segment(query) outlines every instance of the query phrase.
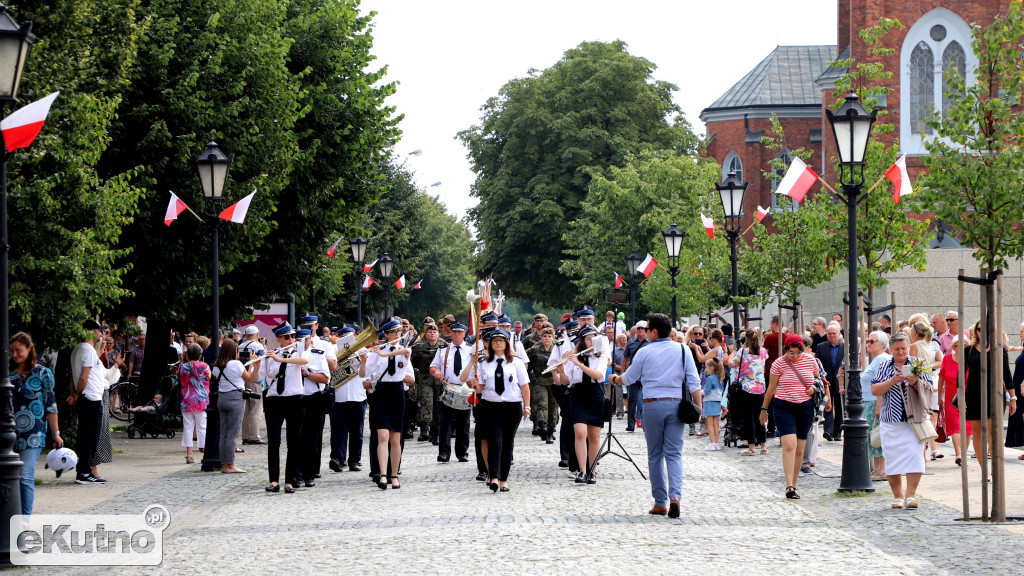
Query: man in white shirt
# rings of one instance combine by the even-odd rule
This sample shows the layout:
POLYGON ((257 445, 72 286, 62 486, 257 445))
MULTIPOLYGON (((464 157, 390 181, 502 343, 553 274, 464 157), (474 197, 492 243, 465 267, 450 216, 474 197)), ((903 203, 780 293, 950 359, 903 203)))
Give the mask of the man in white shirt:
POLYGON ((72 368, 73 386, 67 402, 76 408, 78 415, 78 433, 76 447, 78 458, 76 484, 103 484, 107 481, 91 472, 91 463, 96 453, 101 431, 103 403, 102 397, 106 384, 104 367, 100 361, 95 349, 95 342, 102 340, 102 325, 91 319, 84 321, 83 327, 90 331, 90 335, 72 351, 72 368))
MULTIPOLYGON (((331 434, 331 449, 329 465, 332 471, 341 472, 343 464, 347 464, 350 471, 356 472, 362 470, 360 461, 363 441, 364 421, 367 403, 366 391, 357 377, 352 379, 335 390, 335 402, 330 412, 331 434)), ((339 346, 346 336, 355 332, 354 328, 346 327, 340 331, 339 346)), ((358 359, 354 369, 358 372, 358 359)))
MULTIPOLYGON (((302 406, 303 410, 301 435, 302 451, 302 460, 300 470, 305 487, 313 487, 315 478, 320 475, 323 430, 326 415, 324 395, 324 391, 330 379, 330 372, 324 350, 316 347, 312 341, 316 339, 311 328, 314 324, 304 324, 296 334, 302 340, 304 349, 301 356, 307 359, 307 364, 301 368, 303 380, 303 393, 302 406)), ((329 397, 333 400, 333 394, 329 397)))
MULTIPOLYGON (((469 365, 474 348, 464 342, 467 326, 458 322, 450 324, 452 341, 448 346, 438 348, 429 370, 433 377, 444 382, 455 384, 459 383, 459 376, 463 368, 469 365)), ((439 434, 439 452, 437 458, 437 462, 449 462, 451 454, 451 437, 455 434, 455 453, 459 462, 468 462, 470 418, 470 410, 457 410, 441 403, 441 410, 439 434)))

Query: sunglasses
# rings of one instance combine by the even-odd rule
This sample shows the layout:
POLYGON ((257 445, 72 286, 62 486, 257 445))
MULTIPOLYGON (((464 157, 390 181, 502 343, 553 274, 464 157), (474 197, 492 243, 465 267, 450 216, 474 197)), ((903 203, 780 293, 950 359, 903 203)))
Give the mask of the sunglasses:
POLYGON ((295 338, 295 336, 293 335, 283 335, 278 337, 279 340, 291 340, 295 338))
POLYGON ((958 320, 956 319, 945 319, 945 322, 950 323, 955 322, 958 320))
POLYGON ((868 344, 877 343, 878 341, 879 340, 869 339, 865 341, 868 344))

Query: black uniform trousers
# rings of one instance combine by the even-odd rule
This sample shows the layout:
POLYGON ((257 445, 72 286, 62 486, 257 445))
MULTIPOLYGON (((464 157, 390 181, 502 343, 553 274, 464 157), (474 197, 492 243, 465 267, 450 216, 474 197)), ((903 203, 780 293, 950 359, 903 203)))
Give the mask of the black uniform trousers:
POLYGON ((567 386, 560 385, 552 387, 560 412, 559 443, 560 461, 568 462, 570 471, 575 472, 579 470, 575 450, 575 437, 573 427, 569 417, 571 397, 567 386))
POLYGON ((301 457, 301 446, 300 433, 302 425, 302 395, 280 397, 267 395, 264 399, 263 405, 266 419, 268 439, 268 470, 270 482, 279 482, 280 472, 280 452, 282 429, 282 423, 285 427, 287 448, 285 470, 285 483, 291 484, 296 476, 301 457))
POLYGON ((480 409, 480 404, 472 408, 474 423, 474 444, 476 461, 479 473, 483 474, 487 474, 487 463, 483 457, 482 448, 482 442, 486 436, 486 428, 483 422, 488 417, 480 409))
POLYGON ((316 475, 320 473, 322 450, 322 440, 325 417, 323 400, 320 393, 302 396, 302 419, 300 440, 302 445, 302 453, 303 457, 300 465, 299 476, 307 482, 313 481, 316 475))
POLYGON ((446 460, 450 459, 452 450, 451 445, 452 436, 455 435, 455 454, 457 458, 464 458, 468 457, 470 426, 470 410, 456 410, 441 403, 440 410, 439 451, 438 455, 446 460))
POLYGON ((522 416, 523 410, 521 402, 491 402, 483 401, 480 410, 484 415, 485 432, 488 443, 488 470, 491 478, 497 478, 502 482, 507 481, 512 462, 515 436, 522 416))
POLYGON ((330 412, 331 432, 331 447, 330 458, 351 466, 360 462, 362 450, 366 401, 352 401, 348 402, 335 402, 330 412))

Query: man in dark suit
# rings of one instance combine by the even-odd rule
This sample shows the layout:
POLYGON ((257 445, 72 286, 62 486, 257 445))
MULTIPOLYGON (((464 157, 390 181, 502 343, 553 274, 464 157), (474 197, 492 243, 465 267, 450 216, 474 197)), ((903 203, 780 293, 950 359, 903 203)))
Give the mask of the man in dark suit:
POLYGON ((815 355, 821 362, 825 370, 824 376, 828 382, 832 403, 832 410, 825 413, 825 417, 823 437, 827 440, 841 441, 844 408, 843 397, 845 390, 845 383, 840 381, 840 374, 845 368, 845 346, 840 340, 840 327, 833 322, 826 330, 826 342, 819 344, 815 350, 815 355))

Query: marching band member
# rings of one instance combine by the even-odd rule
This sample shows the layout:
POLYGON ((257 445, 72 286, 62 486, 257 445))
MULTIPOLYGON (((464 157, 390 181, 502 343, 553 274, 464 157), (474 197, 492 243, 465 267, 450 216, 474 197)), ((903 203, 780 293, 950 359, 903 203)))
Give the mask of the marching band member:
POLYGON ((562 356, 569 361, 559 367, 560 378, 568 382, 569 392, 572 398, 569 417, 572 423, 575 440, 574 444, 576 457, 581 469, 574 480, 578 483, 596 484, 593 467, 600 445, 600 433, 603 426, 605 410, 604 383, 609 360, 607 354, 596 352, 597 330, 589 325, 580 329, 575 338, 576 348, 562 356), (595 349, 589 353, 583 353, 589 349, 595 349), (586 463, 585 470, 582 463, 586 463))
MULTIPOLYGON (((329 465, 334 472, 341 472, 343 465, 347 463, 350 471, 356 472, 361 470, 360 461, 363 439, 363 430, 367 399, 366 389, 354 380, 334 390, 335 402, 330 412, 331 430, 331 451, 329 465)), ((356 332, 351 327, 343 327, 338 334, 343 337, 356 332)), ((361 362, 358 358, 354 362, 361 362)))
MULTIPOLYGON (((452 341, 446 346, 440 346, 436 352, 430 367, 430 373, 435 379, 454 384, 459 381, 463 368, 469 365, 474 349, 464 341, 468 326, 458 322, 452 322, 449 327, 452 341)), ((468 462, 470 410, 458 410, 440 403, 440 421, 438 462, 449 462, 451 455, 451 440, 454 432, 455 438, 455 454, 459 462, 468 462)))
POLYGON ((259 376, 268 382, 267 394, 263 402, 268 434, 268 471, 270 484, 265 487, 266 492, 279 492, 281 426, 286 423, 287 445, 287 456, 285 468, 285 493, 295 493, 293 482, 301 455, 300 435, 302 416, 302 401, 303 384, 300 366, 306 365, 307 359, 294 352, 295 329, 285 322, 274 329, 276 340, 286 348, 279 350, 270 350, 261 364, 259 376))
MULTIPOLYGON (((554 386, 552 390, 560 411, 561 423, 559 430, 559 438, 560 456, 559 467, 568 467, 574 478, 580 469, 577 463, 574 453, 574 435, 571 422, 568 416, 571 408, 571 399, 567 392, 568 381, 556 370, 552 373, 554 386)), ((577 321, 569 317, 561 326, 563 330, 561 335, 554 343, 554 349, 549 358, 548 367, 555 366, 567 352, 572 350, 572 339, 575 335, 579 326, 577 321)))
MULTIPOLYGON (((478 472, 477 481, 488 481, 487 456, 486 428, 483 423, 485 415, 480 412, 479 404, 472 408, 474 423, 474 446, 478 472)), ((482 346, 488 333, 497 327, 498 317, 495 313, 489 311, 482 314, 480 318, 480 333, 475 338, 474 343, 479 342, 482 346)))
POLYGON ((401 488, 398 476, 402 450, 402 432, 405 408, 405 395, 407 388, 415 382, 414 372, 409 358, 409 349, 396 347, 394 342, 401 335, 401 321, 393 317, 381 327, 380 333, 386 344, 373 346, 360 366, 359 377, 364 378, 363 387, 370 392, 368 396, 370 408, 370 427, 376 441, 374 450, 371 442, 371 475, 381 490, 387 489, 389 478, 393 489, 401 488))
POLYGON ((610 359, 612 351, 611 344, 605 335, 601 334, 597 329, 595 322, 595 314, 593 309, 586 305, 584 305, 574 313, 581 330, 585 325, 595 329, 596 334, 594 344, 594 352, 603 354, 610 359))
POLYGON ((297 477, 296 481, 302 480, 305 487, 315 487, 314 479, 319 476, 321 464, 322 440, 325 416, 324 392, 330 379, 330 371, 324 349, 315 347, 312 341, 317 340, 311 330, 313 324, 305 324, 296 334, 302 343, 303 348, 302 357, 307 360, 307 364, 301 368, 303 383, 301 440, 303 457, 300 466, 301 478, 297 477))
POLYGON ((460 380, 468 383, 481 393, 480 413, 484 415, 488 453, 489 488, 494 492, 508 492, 508 476, 512 461, 515 435, 520 422, 530 414, 529 379, 525 364, 511 353, 509 333, 497 327, 487 334, 487 352, 483 359, 471 356, 470 362, 461 373, 460 380), (479 369, 475 377, 473 368, 479 362, 479 369))
POLYGON ((554 443, 555 432, 558 421, 558 406, 553 389, 554 379, 551 373, 543 374, 550 358, 556 351, 554 347, 554 328, 546 324, 539 332, 540 336, 538 343, 527 350, 530 372, 531 410, 537 430, 536 434, 549 445, 554 443))

